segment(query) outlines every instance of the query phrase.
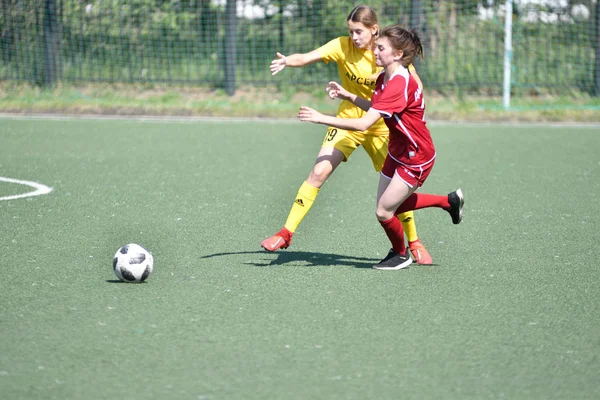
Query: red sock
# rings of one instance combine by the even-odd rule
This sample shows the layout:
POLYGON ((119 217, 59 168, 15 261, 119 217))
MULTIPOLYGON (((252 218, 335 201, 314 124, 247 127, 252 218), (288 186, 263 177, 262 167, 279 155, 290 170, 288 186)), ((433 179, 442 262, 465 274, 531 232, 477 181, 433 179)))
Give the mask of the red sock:
POLYGON ((392 249, 397 253, 402 255, 406 254, 406 248, 404 240, 404 234, 402 224, 399 219, 395 215, 393 217, 385 221, 379 221, 386 233, 392 245, 392 249))
POLYGON ((396 214, 408 211, 431 207, 435 207, 447 209, 450 208, 447 195, 437 195, 422 193, 413 193, 400 205, 396 211, 396 214))

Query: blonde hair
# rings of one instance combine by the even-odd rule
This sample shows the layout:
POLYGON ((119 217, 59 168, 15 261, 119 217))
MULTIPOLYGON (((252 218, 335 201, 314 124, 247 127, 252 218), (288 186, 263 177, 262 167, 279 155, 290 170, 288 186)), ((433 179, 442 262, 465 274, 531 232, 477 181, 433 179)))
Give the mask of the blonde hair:
MULTIPOLYGON (((362 24, 368 28, 372 28, 378 24, 378 20, 377 15, 374 9, 366 5, 358 5, 350 12, 346 20, 362 24)), ((378 36, 379 32, 378 30, 374 36, 378 36)))

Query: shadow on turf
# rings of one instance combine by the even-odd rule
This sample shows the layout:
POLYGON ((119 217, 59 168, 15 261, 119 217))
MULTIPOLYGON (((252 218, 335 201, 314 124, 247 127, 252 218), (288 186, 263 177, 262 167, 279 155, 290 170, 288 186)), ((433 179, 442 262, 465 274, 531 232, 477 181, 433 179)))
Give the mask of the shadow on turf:
POLYGON ((335 254, 307 252, 289 251, 270 253, 263 251, 249 251, 245 252, 229 252, 210 254, 200 258, 210 258, 230 255, 251 254, 275 256, 274 260, 265 258, 263 262, 246 262, 249 264, 260 267, 293 264, 310 267, 321 266, 351 266, 357 268, 370 268, 380 260, 367 258, 335 254))

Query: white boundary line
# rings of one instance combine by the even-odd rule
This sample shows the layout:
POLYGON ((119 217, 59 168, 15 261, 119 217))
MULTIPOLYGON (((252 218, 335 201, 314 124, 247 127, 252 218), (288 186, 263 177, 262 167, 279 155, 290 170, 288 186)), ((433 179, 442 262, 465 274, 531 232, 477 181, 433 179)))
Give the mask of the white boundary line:
POLYGON ((282 118, 242 117, 222 117, 200 116, 169 116, 147 115, 123 115, 79 114, 45 114, 33 113, 29 114, 9 113, 0 113, 0 119, 19 120, 37 120, 60 121, 77 121, 81 120, 112 121, 156 122, 195 123, 195 122, 236 123, 261 122, 272 123, 302 123, 297 118, 282 118))
MULTIPOLYGON (((0 119, 25 120, 73 121, 82 120, 102 120, 171 123, 169 122, 181 123, 209 122, 222 123, 243 123, 254 122, 275 123, 279 124, 283 123, 300 124, 302 122, 295 118, 265 118, 257 117, 253 118, 245 117, 177 116, 164 116, 142 115, 120 116, 120 115, 66 114, 22 113, 0 113, 0 119)), ((596 129, 600 128, 600 122, 543 122, 485 121, 458 121, 428 120, 427 124, 431 126, 457 125, 472 126, 498 126, 527 127, 532 126, 557 128, 572 127, 591 128, 596 129)))
POLYGON ((4 177, 0 177, 0 181, 30 186, 36 189, 34 191, 22 194, 0 197, 0 201, 7 200, 12 200, 21 198, 37 196, 50 193, 54 189, 47 186, 36 182, 20 180, 4 177))

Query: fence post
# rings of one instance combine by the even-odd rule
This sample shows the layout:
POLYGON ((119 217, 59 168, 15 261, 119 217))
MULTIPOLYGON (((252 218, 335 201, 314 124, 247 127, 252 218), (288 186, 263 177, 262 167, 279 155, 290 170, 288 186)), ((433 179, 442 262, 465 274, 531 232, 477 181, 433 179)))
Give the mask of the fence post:
POLYGON ((596 1, 595 10, 595 41, 594 45, 595 47, 595 58, 593 90, 593 96, 600 96, 600 1, 596 1))
MULTIPOLYGON (((421 23, 422 7, 421 0, 413 0, 410 4, 410 29, 417 29, 421 38, 423 47, 425 47, 425 43, 422 41, 426 41, 426 36, 425 38, 424 32, 420 32, 421 28, 421 23)), ((413 61, 413 65, 419 74, 419 69, 420 59, 416 56, 413 61)))
POLYGON ((505 110, 509 109, 510 105, 511 87, 511 75, 512 53, 512 0, 506 0, 505 7, 505 21, 504 44, 504 62, 503 97, 503 105, 505 110))
POLYGON ((236 59, 237 53, 236 49, 237 33, 237 8, 236 10, 237 0, 227 0, 226 7, 225 48, 224 50, 225 56, 224 62, 225 64, 225 80, 224 84, 226 92, 229 96, 233 96, 235 93, 236 83, 235 85, 236 65, 236 59))
POLYGON ((284 7, 283 0, 279 0, 279 47, 283 49, 284 47, 285 49, 285 44, 284 25, 285 27, 284 20, 284 7))
POLYGON ((55 85, 57 73, 57 56, 56 52, 57 36, 57 12, 55 0, 45 0, 44 5, 44 20, 43 40, 44 44, 43 67, 44 74, 43 79, 43 85, 48 88, 55 85))

